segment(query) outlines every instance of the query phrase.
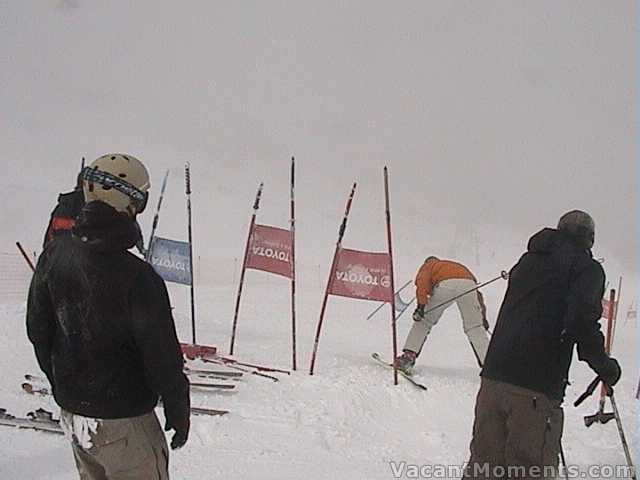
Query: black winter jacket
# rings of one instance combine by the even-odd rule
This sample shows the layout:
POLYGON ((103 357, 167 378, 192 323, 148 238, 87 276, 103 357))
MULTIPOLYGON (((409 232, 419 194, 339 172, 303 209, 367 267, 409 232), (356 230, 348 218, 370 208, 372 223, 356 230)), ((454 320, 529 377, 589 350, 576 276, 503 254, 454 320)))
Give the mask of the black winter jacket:
POLYGON ((58 197, 58 202, 51 214, 50 219, 45 234, 43 245, 43 250, 52 239, 59 235, 71 234, 71 230, 75 224, 75 219, 79 214, 85 203, 84 195, 81 187, 66 193, 61 193, 58 197))
POLYGON ((556 230, 545 228, 529 239, 528 250, 510 272, 508 288, 502 304, 481 375, 488 378, 509 383, 543 393, 554 399, 563 400, 574 348, 576 344, 579 359, 585 361, 598 373, 612 367, 604 349, 604 340, 600 327, 605 276, 601 265, 592 258, 590 251, 579 248, 570 236, 556 230))
POLYGON ((139 238, 139 232, 131 218, 102 202, 90 202, 82 210, 71 235, 56 237, 40 257, 30 288, 27 312, 27 331, 41 368, 50 380, 56 402, 67 411, 89 417, 106 419, 138 416, 152 411, 161 396, 169 425, 178 425, 189 419, 190 406, 188 381, 183 373, 183 362, 165 284, 151 266, 127 251, 139 238))

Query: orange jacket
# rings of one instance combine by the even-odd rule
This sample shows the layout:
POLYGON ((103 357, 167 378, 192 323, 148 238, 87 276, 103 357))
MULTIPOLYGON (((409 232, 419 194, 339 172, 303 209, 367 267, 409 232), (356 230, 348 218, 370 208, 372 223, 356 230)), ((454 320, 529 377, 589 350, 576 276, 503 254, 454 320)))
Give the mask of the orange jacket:
POLYGON ((420 305, 425 305, 435 285, 444 280, 451 279, 470 279, 476 282, 477 280, 467 267, 459 263, 447 260, 431 259, 423 264, 419 270, 415 281, 417 302, 420 305))

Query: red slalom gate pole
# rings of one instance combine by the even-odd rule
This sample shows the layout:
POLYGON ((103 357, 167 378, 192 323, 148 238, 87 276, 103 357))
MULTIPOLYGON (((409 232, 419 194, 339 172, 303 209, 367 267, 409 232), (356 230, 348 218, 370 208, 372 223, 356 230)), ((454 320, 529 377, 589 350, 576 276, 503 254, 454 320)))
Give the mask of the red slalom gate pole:
POLYGON ((290 214, 291 246, 291 262, 292 268, 291 291, 291 307, 292 329, 292 368, 295 372, 297 369, 296 336, 296 304, 295 300, 296 296, 296 278, 295 243, 295 158, 291 157, 291 174, 290 197, 290 214))
POLYGON ((384 170, 385 207, 386 214, 387 236, 388 250, 390 265, 390 277, 391 285, 390 285, 392 296, 390 304, 391 308, 392 344, 393 358, 393 371, 394 385, 398 385, 398 373, 395 359, 397 358, 397 340, 396 317, 395 292, 392 240, 391 227, 391 221, 388 176, 388 169, 385 165, 384 170))
MULTIPOLYGON (((616 297, 616 291, 613 289, 611 289, 609 299, 609 311, 607 317, 607 335, 606 337, 605 348, 607 355, 610 355, 613 341, 613 335, 614 312, 614 308, 616 297)), ((607 391, 604 381, 601 386, 600 399, 600 403, 599 405, 600 409, 600 413, 604 412, 606 395, 607 391)))
POLYGON ((245 274, 251 239, 255 224, 257 212, 258 211, 263 187, 263 183, 260 183, 255 199, 253 207, 253 212, 250 224, 245 250, 239 285, 236 301, 232 332, 229 355, 233 355, 236 334, 237 324, 244 281, 245 274))
POLYGON ((620 305, 621 292, 622 282, 622 276, 620 276, 619 279, 618 288, 616 292, 616 304, 613 306, 615 307, 612 331, 612 339, 611 350, 613 347, 613 341, 615 338, 615 334, 617 326, 618 308, 620 305))
POLYGON ((357 184, 354 181, 346 206, 345 211, 341 225, 339 229, 338 239, 335 249, 328 281, 326 286, 319 319, 317 326, 310 366, 309 375, 313 375, 322 325, 326 309, 330 287, 333 281, 334 273, 341 244, 346 228, 348 216, 350 211, 357 184))
POLYGON ((35 268, 33 264, 33 263, 26 253, 21 244, 18 240, 16 244, 17 247, 27 263, 32 271, 33 272, 35 273, 35 268))

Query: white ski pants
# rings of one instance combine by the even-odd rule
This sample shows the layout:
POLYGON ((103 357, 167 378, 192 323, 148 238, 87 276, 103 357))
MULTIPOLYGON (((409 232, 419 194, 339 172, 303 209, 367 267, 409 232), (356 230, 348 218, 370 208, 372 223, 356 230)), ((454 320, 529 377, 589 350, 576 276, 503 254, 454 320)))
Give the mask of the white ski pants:
POLYGON ((454 301, 448 302, 448 300, 475 288, 477 284, 471 279, 448 279, 438 283, 434 288, 425 309, 426 312, 433 306, 444 304, 440 307, 427 313, 423 321, 413 323, 404 346, 404 350, 410 350, 419 354, 430 331, 437 323, 446 309, 455 302, 459 309, 463 324, 464 331, 468 338, 476 356, 480 364, 483 364, 489 344, 489 336, 483 324, 482 308, 479 301, 477 291, 470 292, 454 301))

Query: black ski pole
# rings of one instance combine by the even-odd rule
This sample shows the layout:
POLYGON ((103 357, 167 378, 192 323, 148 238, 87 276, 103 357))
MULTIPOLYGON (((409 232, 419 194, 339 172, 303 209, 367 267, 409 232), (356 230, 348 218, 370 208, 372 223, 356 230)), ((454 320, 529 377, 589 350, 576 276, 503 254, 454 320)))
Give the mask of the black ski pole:
POLYGON ((561 439, 560 440, 560 456, 563 469, 563 477, 567 480, 568 480, 569 476, 568 475, 568 469, 563 447, 561 439))
MULTIPOLYGON (((385 306, 388 302, 383 302, 373 311, 366 317, 366 321, 372 318, 377 312, 385 306)), ((412 281, 410 280, 409 280, 395 292, 395 295, 399 295, 406 287, 410 285, 412 281)))
POLYGON ((468 294, 476 291, 484 287, 501 279, 508 280, 509 276, 508 272, 502 271, 500 275, 473 288, 463 293, 449 299, 443 302, 424 311, 424 315, 425 314, 429 313, 445 305, 447 305, 456 300, 468 294))
POLYGON ((596 389, 601 380, 601 379, 598 375, 589 385, 585 391, 578 398, 574 403, 574 407, 578 407, 580 405, 595 392, 596 389))
POLYGON ((628 466, 630 470, 632 479, 635 480, 637 479, 635 469, 626 438, 623 428, 622 423, 617 406, 614 396, 613 391, 611 391, 609 396, 612 406, 619 434, 628 466))

